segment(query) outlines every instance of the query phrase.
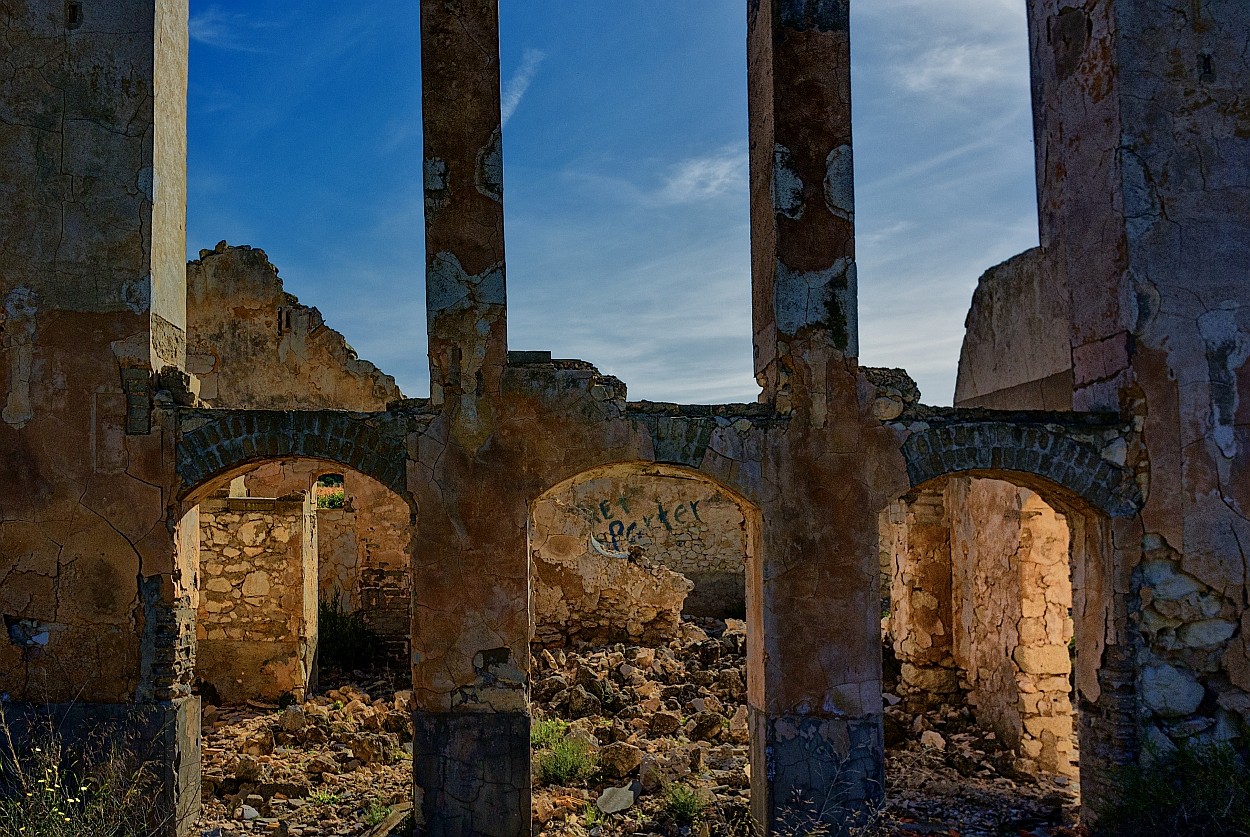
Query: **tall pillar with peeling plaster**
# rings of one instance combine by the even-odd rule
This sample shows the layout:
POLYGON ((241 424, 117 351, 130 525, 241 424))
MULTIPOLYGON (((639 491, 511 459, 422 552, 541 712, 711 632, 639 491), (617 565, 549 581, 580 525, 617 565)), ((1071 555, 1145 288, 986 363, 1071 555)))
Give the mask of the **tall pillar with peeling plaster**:
POLYGON ((423 833, 438 837, 468 834, 513 837, 530 834, 528 555, 524 528, 502 522, 527 518, 525 497, 509 489, 517 478, 515 461, 498 454, 501 439, 499 407, 507 355, 498 0, 421 0, 428 332, 433 406, 441 411, 438 420, 412 444, 420 477, 411 485, 423 512, 414 542, 413 667, 415 712, 414 779, 424 816, 423 833))
POLYGON ((872 388, 858 368, 848 0, 749 0, 748 24, 753 288, 756 370, 765 402, 774 405, 780 425, 764 455, 774 481, 763 497, 760 560, 748 578, 749 696, 752 730, 752 805, 757 822, 776 833, 800 833, 820 824, 841 830, 879 799, 884 788, 877 514, 891 498, 879 464, 897 457, 897 447, 871 412, 872 388))
POLYGON ((160 821, 149 834, 188 832, 199 807, 198 698, 192 697, 193 609, 189 608, 195 534, 172 518, 174 477, 172 437, 162 412, 158 373, 185 363, 185 212, 187 0, 28 0, 4 5, 3 78, 0 87, 0 467, 7 485, 0 502, 0 609, 10 630, 0 644, 0 690, 6 694, 6 716, 18 730, 29 714, 56 713, 70 741, 98 722, 119 722, 136 736, 134 745, 162 771, 163 792, 150 809, 160 821))
POLYGON ((846 357, 857 357, 858 349, 850 83, 849 0, 750 0, 748 44, 751 151, 751 196, 755 370, 766 397, 786 409, 792 395, 791 378, 805 359, 804 344, 814 344, 846 357))
POLYGON ((498 21, 498 0, 427 0, 421 3, 427 314, 433 402, 452 404, 460 421, 469 426, 476 424, 478 404, 497 395, 507 355, 503 196, 503 163, 498 21))
MULTIPOLYGON (((1135 760, 1143 741, 1161 752, 1195 741, 1232 740, 1250 743, 1250 587, 1245 548, 1250 539, 1250 302, 1246 257, 1250 246, 1250 117, 1244 93, 1250 81, 1250 10, 1238 0, 1166 3, 1132 0, 1077 3, 1067 0, 1031 0, 1029 7, 1042 245, 1069 291, 1075 410, 1121 410, 1138 422, 1142 443, 1127 452, 1148 497, 1140 519, 1116 522, 1115 561, 1103 583, 1117 595, 1103 622, 1107 627, 1098 680, 1081 686, 1081 710, 1121 719, 1113 734, 1081 739, 1084 798, 1102 796, 1111 765, 1135 760), (1202 605, 1196 609, 1175 601, 1177 591, 1202 605)), ((1078 664, 1088 643, 1077 630, 1078 664)))

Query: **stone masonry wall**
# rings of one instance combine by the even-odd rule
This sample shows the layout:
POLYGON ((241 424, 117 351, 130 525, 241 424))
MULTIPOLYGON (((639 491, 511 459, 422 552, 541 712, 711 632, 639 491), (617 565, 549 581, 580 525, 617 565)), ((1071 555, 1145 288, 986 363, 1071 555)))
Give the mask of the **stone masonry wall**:
POLYGON ((901 664, 900 693, 916 710, 954 700, 959 690, 959 677, 952 651, 951 533, 944 494, 940 491, 920 491, 912 502, 900 500, 893 504, 882 520, 882 544, 890 556, 893 574, 890 595, 889 631, 896 655, 901 664))
POLYGON ((239 703, 250 698, 273 700, 288 692, 301 699, 312 682, 316 635, 316 513, 309 497, 297 499, 219 498, 201 503, 200 596, 197 618, 198 675, 225 703, 239 703))
POLYGON ((963 478, 952 480, 948 493, 951 523, 953 612, 956 623, 953 650, 978 722, 994 730, 1005 744, 1018 749, 1022 770, 1077 775, 1073 759, 1073 707, 1070 699, 1072 666, 1068 646, 1074 631, 1069 612, 1073 601, 1069 562, 1069 533, 1065 520, 1032 492, 1001 481, 963 478))
POLYGON ((695 584, 686 600, 685 613, 709 616, 742 616, 745 612, 746 535, 744 515, 736 502, 707 481, 679 477, 630 473, 626 475, 607 476, 577 484, 553 500, 581 520, 567 522, 569 532, 581 531, 588 522, 597 541, 609 552, 624 553, 636 546, 653 562, 681 574, 695 584))
POLYGON ((1020 754, 1019 768, 1027 771, 1075 775, 1069 650, 1074 628, 1069 612, 1074 600, 1069 565, 1069 530, 1064 518, 1030 491, 1002 481, 959 477, 948 480, 944 490, 930 490, 898 503, 883 520, 882 538, 894 561, 889 632, 901 666, 900 695, 917 710, 966 698, 978 721, 1020 754))
MULTIPOLYGON (((391 658, 404 659, 410 644, 411 578, 411 508, 397 494, 374 480, 350 470, 343 472, 345 499, 344 509, 319 509, 317 601, 329 601, 335 597, 346 612, 361 611, 366 625, 382 638, 391 658)), ((264 464, 245 477, 247 493, 254 496, 281 496, 294 492, 311 491, 314 482, 331 471, 326 464, 308 460, 290 460, 264 464)))

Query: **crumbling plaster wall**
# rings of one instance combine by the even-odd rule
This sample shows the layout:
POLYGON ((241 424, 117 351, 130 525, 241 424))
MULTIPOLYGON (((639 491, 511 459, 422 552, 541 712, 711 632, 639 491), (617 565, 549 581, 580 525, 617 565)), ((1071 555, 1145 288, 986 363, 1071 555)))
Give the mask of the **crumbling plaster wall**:
POLYGON ((198 645, 197 674, 228 705, 254 698, 274 700, 287 693, 301 699, 312 684, 316 642, 317 516, 310 494, 288 499, 213 498, 200 505, 200 590, 196 629, 198 645))
POLYGON ((187 264, 188 369, 200 382, 200 396, 207 405, 224 408, 384 410, 389 402, 403 397, 393 378, 357 356, 340 333, 327 326, 318 310, 301 304, 297 298, 285 292, 277 271, 262 250, 245 247, 230 247, 223 242, 213 251, 201 251, 200 258, 187 264))
POLYGON ((1140 433, 1124 451, 1147 499, 1140 518, 1115 520, 1103 544, 1109 559, 1096 575, 1110 606, 1102 618, 1104 642, 1096 649, 1078 648, 1078 655, 1097 651, 1098 678, 1081 684, 1082 699, 1118 704, 1126 721, 1101 727, 1097 742, 1082 740, 1082 759, 1094 756, 1106 770, 1082 772, 1090 797, 1104 792, 1110 766, 1135 760, 1143 737, 1161 751, 1192 741, 1245 739, 1250 731, 1250 616, 1243 545, 1250 536, 1245 476, 1250 465, 1245 406, 1239 396, 1250 382, 1250 310, 1246 306, 1243 256, 1250 244, 1250 187, 1245 176, 1250 140, 1245 104, 1247 9, 1234 0, 1172 5, 1125 0, 1077 5, 1063 0, 1035 0, 1029 6, 1041 240, 1056 286, 1067 287, 1074 409, 1119 411, 1133 418, 1140 433), (1152 613, 1156 601, 1171 615, 1152 613))
POLYGON ((191 638, 179 625, 167 626, 181 639, 169 658, 158 661, 153 639, 158 611, 187 608, 190 580, 179 573, 177 524, 169 519, 173 490, 172 442, 168 428, 152 417, 154 373, 184 363, 185 345, 182 274, 168 266, 182 263, 185 237, 186 2, 119 2, 97 6, 70 30, 64 3, 26 2, 5 5, 0 46, 0 275, 0 470, 7 484, 0 506, 0 609, 10 626, 8 641, 0 642, 0 677, 4 692, 16 700, 112 704, 184 697, 191 638))
POLYGON ((745 610, 746 539, 744 514, 736 501, 707 481, 664 474, 632 471, 578 482, 561 495, 550 499, 566 512, 566 520, 560 524, 567 534, 582 535, 588 521, 591 533, 606 552, 627 553, 635 547, 649 560, 684 576, 695 585, 685 600, 685 612, 695 615, 741 618, 745 610))
POLYGON ((529 524, 534 576, 535 642, 546 645, 574 642, 662 642, 674 636, 682 611, 699 615, 742 616, 745 612, 747 525, 740 503, 708 480, 663 469, 630 466, 576 480, 537 501, 529 524))
POLYGON ((181 757, 161 765, 164 791, 151 807, 188 823, 198 810, 198 705, 191 692, 193 571, 183 551, 194 547, 193 523, 179 527, 176 517, 173 426, 153 406, 168 402, 157 375, 185 362, 185 146, 188 11, 186 0, 118 0, 80 5, 51 0, 17 0, 0 8, 0 326, 0 468, 6 487, 0 505, 0 605, 9 631, 0 645, 0 690, 7 694, 6 716, 15 729, 23 715, 72 710, 76 722, 120 724, 181 757))

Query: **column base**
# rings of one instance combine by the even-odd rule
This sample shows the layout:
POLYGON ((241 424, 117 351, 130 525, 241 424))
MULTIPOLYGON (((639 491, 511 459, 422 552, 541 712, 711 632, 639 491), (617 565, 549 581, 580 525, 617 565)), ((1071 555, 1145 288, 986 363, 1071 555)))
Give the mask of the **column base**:
POLYGON ((414 808, 423 814, 415 833, 429 837, 526 837, 531 834, 530 716, 524 713, 419 713, 414 713, 414 808))
POLYGON ((834 826, 836 834, 845 834, 849 827, 864 823, 884 799, 884 743, 881 717, 835 718, 793 715, 769 716, 751 708, 752 748, 752 811, 765 834, 806 834, 821 826, 834 826))
POLYGON ((149 798, 145 808, 151 819, 144 833, 156 837, 186 837, 191 834, 200 813, 201 764, 200 759, 200 701, 197 696, 152 704, 40 704, 9 702, 3 705, 4 717, 19 756, 33 748, 43 746, 51 734, 61 739, 67 754, 76 757, 115 745, 139 767, 152 770, 160 782, 155 798, 149 798))

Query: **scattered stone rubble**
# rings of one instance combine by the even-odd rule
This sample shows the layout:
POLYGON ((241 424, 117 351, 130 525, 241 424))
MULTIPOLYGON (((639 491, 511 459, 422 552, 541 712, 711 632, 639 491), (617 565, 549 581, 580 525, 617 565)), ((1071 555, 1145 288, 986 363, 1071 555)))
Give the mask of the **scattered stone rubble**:
MULTIPOLYGON (((533 834, 560 837, 635 835, 752 835, 746 696, 744 622, 686 617, 677 638, 660 647, 625 646, 538 650, 534 660, 535 722, 562 720, 564 737, 578 740, 593 757, 597 769, 589 779, 564 786, 544 784, 534 764, 533 834), (688 788, 705 808, 695 823, 682 823, 669 810, 667 788, 688 788)), ((412 731, 408 692, 396 690, 394 677, 369 678, 355 672, 359 686, 344 686, 285 709, 255 702, 241 709, 206 708, 204 720, 204 812, 201 834, 282 834, 294 837, 343 837, 376 834, 376 821, 389 811, 399 823, 408 800, 412 731)), ((977 728, 968 708, 949 706, 915 715, 896 696, 886 695, 887 803, 861 834, 900 837, 921 834, 1071 836, 1077 805, 1075 783, 1064 777, 1034 777, 1017 770, 1015 753, 992 734, 977 728)))
POLYGON ((205 707, 203 719, 203 813, 199 827, 202 835, 269 834, 291 837, 352 837, 369 834, 394 814, 398 819, 411 805, 411 692, 394 690, 393 681, 385 679, 364 684, 369 691, 351 685, 333 689, 304 703, 281 707, 254 701, 242 708, 205 707))

